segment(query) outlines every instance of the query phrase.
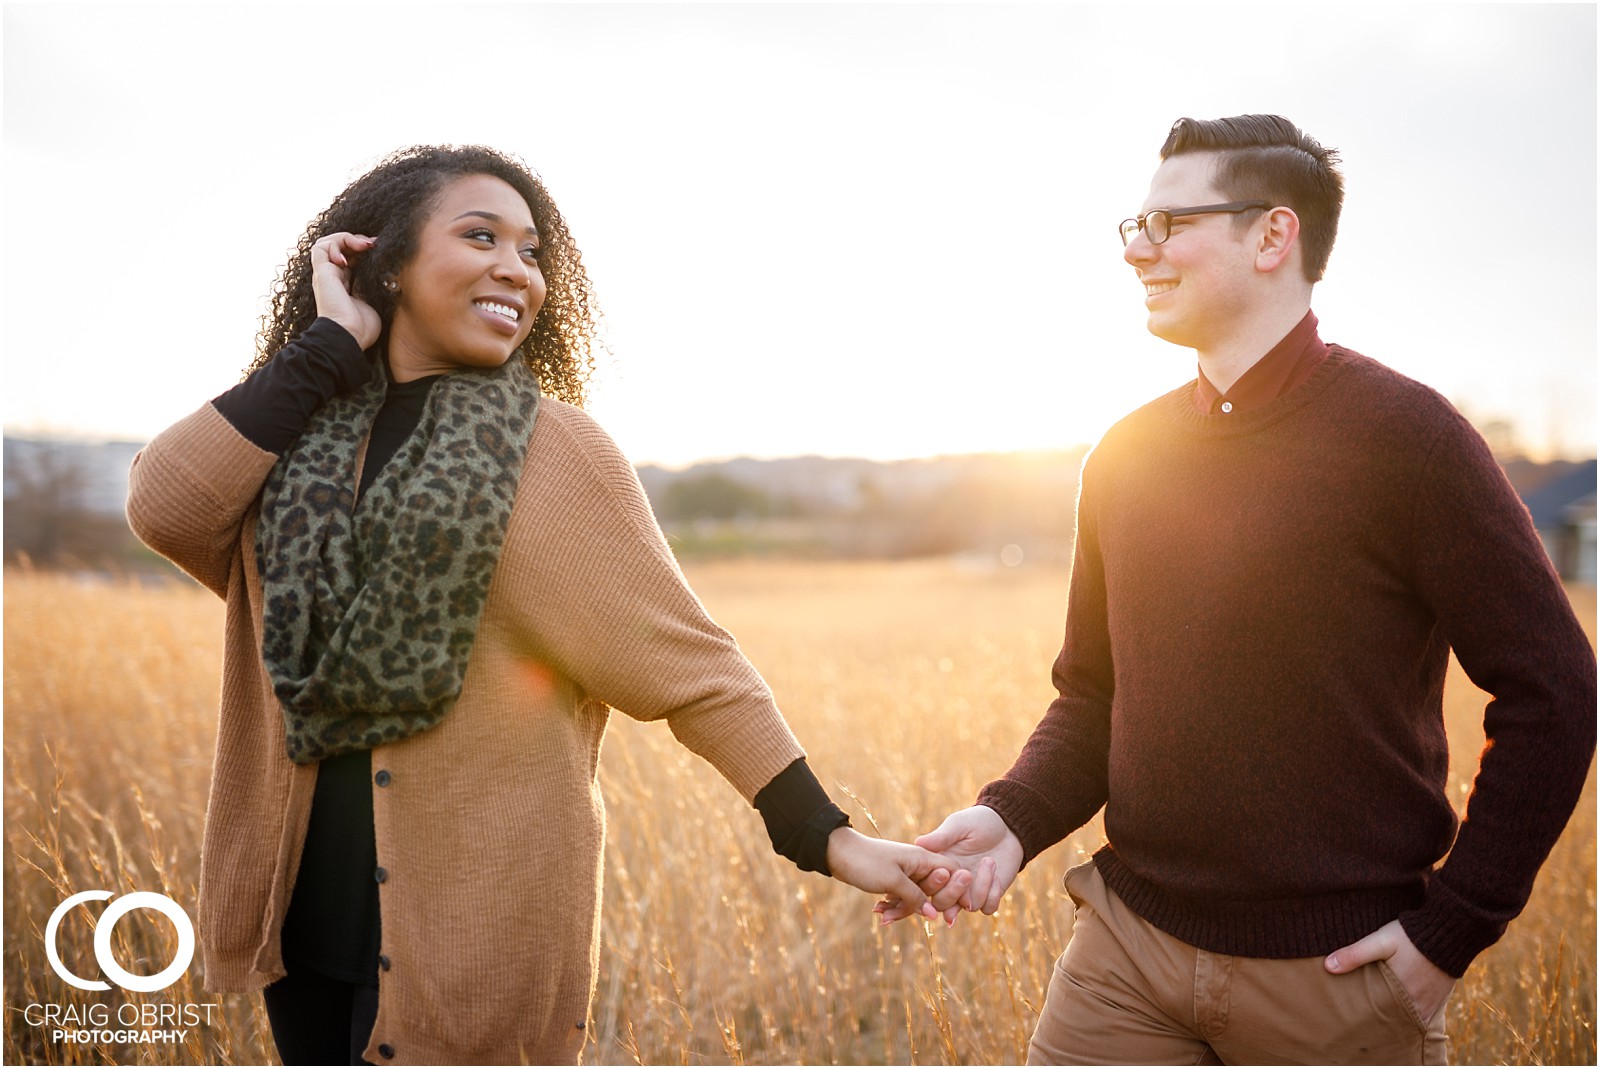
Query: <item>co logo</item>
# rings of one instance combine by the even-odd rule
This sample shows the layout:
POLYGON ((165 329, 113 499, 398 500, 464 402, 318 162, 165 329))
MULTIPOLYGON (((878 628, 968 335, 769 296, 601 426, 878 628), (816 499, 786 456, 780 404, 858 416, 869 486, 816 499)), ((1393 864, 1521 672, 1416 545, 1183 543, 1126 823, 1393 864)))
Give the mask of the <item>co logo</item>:
MULTIPOLYGON (((124 989, 151 993, 169 986, 185 972, 192 960, 195 948, 195 935, 190 919, 178 904, 166 896, 152 892, 133 892, 122 896, 102 913, 94 935, 94 952, 101 971, 124 989), (114 959, 111 949, 112 934, 117 923, 127 913, 140 908, 153 909, 169 918, 176 928, 179 943, 176 957, 167 968, 151 976, 140 976, 123 969, 114 959)), ((110 899, 114 893, 104 890, 89 890, 72 895, 58 906, 49 918, 44 937, 46 952, 51 967, 64 982, 78 989, 96 991, 109 989, 109 984, 101 980, 86 980, 75 975, 62 964, 55 940, 60 923, 71 908, 83 902, 110 899)))

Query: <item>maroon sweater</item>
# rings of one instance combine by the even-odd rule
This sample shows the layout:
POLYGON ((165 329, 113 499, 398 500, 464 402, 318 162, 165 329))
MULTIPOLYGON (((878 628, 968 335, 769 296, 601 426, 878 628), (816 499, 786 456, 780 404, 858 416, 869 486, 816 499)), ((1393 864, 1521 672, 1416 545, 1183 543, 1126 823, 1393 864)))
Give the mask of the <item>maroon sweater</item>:
POLYGON ((1108 844, 1095 857, 1106 883, 1139 915, 1183 941, 1214 952, 1273 958, 1325 955, 1398 917, 1417 948, 1456 977, 1524 906, 1535 874, 1570 814, 1584 782, 1595 741, 1595 658, 1522 505, 1478 434, 1438 393, 1336 345, 1300 387, 1260 407, 1220 417, 1197 412, 1193 384, 1161 397, 1115 425, 1085 462, 1064 646, 1052 672, 1059 693, 1011 770, 979 795, 1018 834, 1028 860, 1104 809, 1108 844), (1484 712, 1489 741, 1460 832, 1449 798, 1441 693, 1451 647, 1474 682, 1495 696, 1484 712))

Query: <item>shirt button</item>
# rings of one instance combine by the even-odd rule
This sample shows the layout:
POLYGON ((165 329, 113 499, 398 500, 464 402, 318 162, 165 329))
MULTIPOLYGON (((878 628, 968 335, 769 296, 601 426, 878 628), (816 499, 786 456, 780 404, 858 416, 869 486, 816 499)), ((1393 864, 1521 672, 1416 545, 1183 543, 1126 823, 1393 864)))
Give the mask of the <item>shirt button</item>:
POLYGON ((1228 401, 1224 401, 1220 407, 1221 412, 1225 413, 1231 413, 1233 406, 1232 402, 1228 401))
POLYGON ((391 969, 392 961, 385 955, 380 955, 378 958, 378 964, 383 971, 388 971, 391 969))
POLYGON ((391 773, 387 770, 380 770, 375 775, 374 779, 377 786, 382 787, 388 786, 391 781, 391 773))
POLYGON ((374 874, 375 881, 380 884, 385 883, 389 875, 384 867, 376 867, 374 874))
POLYGON ((378 1050, 379 1054, 386 1059, 390 1059, 394 1058, 395 1054, 394 1048, 390 1045, 385 1043, 379 1045, 378 1050))

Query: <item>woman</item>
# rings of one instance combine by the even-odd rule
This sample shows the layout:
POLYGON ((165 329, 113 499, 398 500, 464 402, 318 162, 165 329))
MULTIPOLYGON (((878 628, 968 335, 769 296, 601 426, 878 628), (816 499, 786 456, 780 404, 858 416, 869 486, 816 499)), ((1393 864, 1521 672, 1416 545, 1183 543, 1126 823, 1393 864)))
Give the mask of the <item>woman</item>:
POLYGON ((228 602, 220 729, 202 855, 200 932, 207 987, 221 991, 262 988, 284 1062, 575 1062, 581 1050, 596 971, 604 814, 595 768, 610 705, 641 719, 662 719, 760 809, 776 848, 801 866, 914 902, 949 877, 936 854, 856 834, 814 778, 763 681, 692 595, 658 529, 630 464, 581 409, 594 334, 592 293, 575 244, 543 185, 518 162, 486 148, 413 148, 396 153, 353 183, 307 230, 264 319, 253 375, 153 440, 134 462, 127 514, 137 534, 228 602))

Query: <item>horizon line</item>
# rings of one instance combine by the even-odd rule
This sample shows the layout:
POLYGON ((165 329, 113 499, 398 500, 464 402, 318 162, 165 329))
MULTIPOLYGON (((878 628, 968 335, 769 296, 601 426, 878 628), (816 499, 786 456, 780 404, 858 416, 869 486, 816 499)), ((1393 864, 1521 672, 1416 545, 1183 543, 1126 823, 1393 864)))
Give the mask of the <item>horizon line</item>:
MULTIPOLYGON (((628 458, 635 469, 652 468, 679 473, 701 466, 711 466, 740 461, 767 463, 795 460, 854 461, 877 464, 897 464, 983 457, 1019 457, 1069 453, 1093 448, 1094 442, 1077 442, 1059 446, 948 452, 888 457, 813 452, 775 455, 750 453, 712 455, 685 461, 639 460, 628 458)), ((152 439, 79 430, 59 431, 30 431, 0 428, 0 434, 6 441, 53 442, 69 442, 87 445, 145 445, 152 439)), ((1496 458, 1503 462, 1524 460, 1540 464, 1562 462, 1581 463, 1597 459, 1597 450, 1592 444, 1576 450, 1566 449, 1556 454, 1522 449, 1496 458)))

